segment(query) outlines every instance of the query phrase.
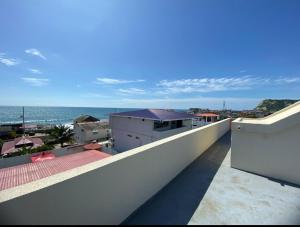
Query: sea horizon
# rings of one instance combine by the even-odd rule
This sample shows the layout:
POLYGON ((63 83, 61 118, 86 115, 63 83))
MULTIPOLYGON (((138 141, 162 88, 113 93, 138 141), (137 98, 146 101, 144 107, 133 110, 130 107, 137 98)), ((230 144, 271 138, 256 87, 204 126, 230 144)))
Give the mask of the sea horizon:
MULTIPOLYGON (((68 125, 73 123, 74 119, 82 115, 90 115, 95 117, 101 120, 108 120, 109 114, 113 113, 129 111, 141 109, 146 109, 144 108, 128 108, 106 107, 79 107, 57 106, 24 106, 25 118, 25 124, 52 125, 56 125, 61 124, 68 125)), ((10 106, 6 105, 0 105, 0 124, 15 124, 23 122, 22 117, 22 110, 23 106, 18 106, 14 105, 10 106)), ((173 109, 179 111, 185 111, 185 109, 173 109)))

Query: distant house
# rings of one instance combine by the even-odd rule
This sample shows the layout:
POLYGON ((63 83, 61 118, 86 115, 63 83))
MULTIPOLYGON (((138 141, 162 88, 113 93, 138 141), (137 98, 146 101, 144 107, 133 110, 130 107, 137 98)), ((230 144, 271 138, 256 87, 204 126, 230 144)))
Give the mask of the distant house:
POLYGON ((0 127, 0 136, 7 136, 10 132, 14 131, 18 133, 22 133, 23 129, 22 128, 22 124, 20 123, 16 123, 14 124, 1 124, 0 127))
POLYGON ((134 111, 117 113, 111 114, 109 122, 112 133, 112 137, 113 145, 114 149, 120 152, 135 148, 169 136, 170 136, 192 129, 192 121, 193 115, 188 114, 183 112, 177 112, 169 110, 157 109, 145 109, 143 110, 138 110, 134 111))
POLYGON ((2 155, 8 155, 17 152, 23 147, 37 148, 38 147, 44 145, 43 141, 39 138, 32 138, 28 136, 23 136, 21 137, 15 138, 13 141, 5 142, 2 147, 1 154, 2 155))
POLYGON ((193 127, 199 127, 207 125, 211 123, 213 123, 219 120, 220 116, 218 114, 212 113, 202 113, 198 114, 194 114, 193 125, 193 127))
POLYGON ((105 139, 110 136, 110 130, 108 127, 108 122, 100 122, 100 120, 94 117, 87 115, 83 115, 85 116, 81 116, 74 120, 74 138, 77 143, 81 144, 88 143, 95 140, 98 141, 105 139))

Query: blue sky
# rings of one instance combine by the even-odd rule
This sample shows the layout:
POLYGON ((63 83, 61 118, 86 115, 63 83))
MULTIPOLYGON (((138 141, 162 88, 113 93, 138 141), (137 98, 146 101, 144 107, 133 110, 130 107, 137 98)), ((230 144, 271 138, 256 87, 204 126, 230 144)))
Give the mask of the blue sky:
POLYGON ((221 108, 224 99, 228 108, 239 109, 246 109, 255 107, 259 101, 265 98, 300 98, 300 1, 282 0, 237 0, 218 1, 190 0, 108 0, 104 1, 78 0, 45 0, 41 1, 33 0, 0 0, 0 105, 84 106, 107 107, 187 108, 194 107, 221 108))

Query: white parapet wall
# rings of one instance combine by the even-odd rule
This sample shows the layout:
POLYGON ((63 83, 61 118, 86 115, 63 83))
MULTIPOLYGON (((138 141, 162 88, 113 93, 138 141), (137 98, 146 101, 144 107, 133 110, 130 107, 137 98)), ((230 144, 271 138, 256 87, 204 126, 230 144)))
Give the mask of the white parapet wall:
POLYGON ((184 169, 230 129, 230 118, 222 121, 200 128, 181 133, 128 151, 114 156, 30 183, 0 192, 0 224, 120 224, 133 212, 159 191, 184 169))
POLYGON ((231 166, 243 170, 280 180, 300 185, 300 101, 290 106, 264 118, 258 119, 246 119, 240 118, 232 122, 232 136, 231 159, 231 166))

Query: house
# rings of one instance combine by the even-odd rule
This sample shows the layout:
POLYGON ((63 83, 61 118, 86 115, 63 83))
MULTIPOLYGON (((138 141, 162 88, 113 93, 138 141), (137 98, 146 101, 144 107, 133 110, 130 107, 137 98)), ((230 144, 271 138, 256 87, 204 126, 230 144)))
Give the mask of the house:
POLYGON ((16 123, 12 124, 1 124, 0 127, 0 136, 6 136, 11 132, 13 131, 18 133, 22 133, 23 131, 22 127, 22 123, 16 123))
POLYGON ((193 115, 188 114, 183 112, 176 112, 171 110, 155 109, 145 109, 133 111, 125 112, 111 114, 109 123, 112 131, 112 141, 114 149, 121 152, 141 146, 163 138, 171 136, 188 130, 192 128, 192 121, 193 115))
POLYGON ((94 117, 88 115, 84 115, 74 120, 74 138, 77 143, 81 144, 88 143, 95 140, 98 141, 108 138, 110 134, 110 130, 108 127, 108 122, 100 122, 100 120, 94 117))
POLYGON ((24 147, 36 148, 45 144, 43 142, 40 138, 32 138, 28 136, 23 136, 21 137, 15 138, 13 141, 5 142, 2 147, 1 154, 2 155, 8 155, 20 151, 18 150, 24 147))
POLYGON ((208 124, 213 123, 219 120, 220 116, 218 114, 212 113, 201 113, 197 114, 194 114, 193 125, 193 127, 199 127, 204 126, 208 124))

